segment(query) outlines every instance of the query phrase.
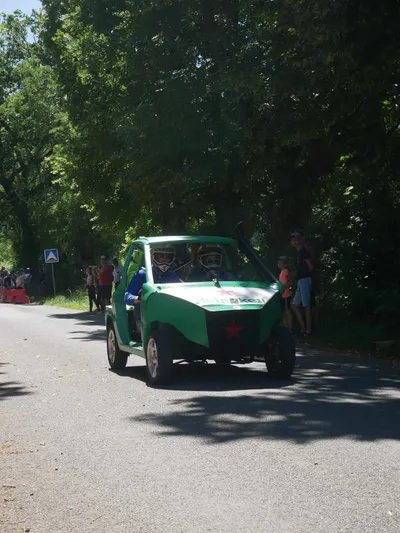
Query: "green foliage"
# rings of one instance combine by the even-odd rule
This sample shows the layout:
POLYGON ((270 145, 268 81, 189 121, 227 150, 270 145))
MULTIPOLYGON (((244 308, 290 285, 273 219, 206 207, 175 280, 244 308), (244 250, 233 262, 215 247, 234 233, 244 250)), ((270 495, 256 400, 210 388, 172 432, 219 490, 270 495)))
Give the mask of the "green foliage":
POLYGON ((49 297, 45 298, 44 303, 45 305, 61 307, 64 307, 77 310, 87 311, 89 306, 87 293, 85 289, 80 289, 64 294, 60 294, 55 297, 49 297))
POLYGON ((38 257, 40 248, 57 245, 62 248, 69 271, 79 272, 83 261, 92 261, 102 252, 117 254, 138 234, 169 232, 204 232, 233 233, 236 222, 245 217, 260 253, 274 265, 276 254, 294 252, 288 248, 288 233, 298 226, 308 230, 320 254, 319 297, 323 305, 370 328, 376 336, 393 335, 398 317, 400 256, 399 235, 400 196, 399 17, 396 3, 386 0, 377 4, 369 0, 320 2, 285 0, 273 2, 206 0, 109 0, 103 3, 86 0, 43 0, 44 13, 34 20, 18 15, 3 18, 0 42, 0 134, 1 138, 0 205, 4 228, 12 232, 16 251, 28 245, 30 257, 38 257), (40 37, 28 44, 26 35, 29 27, 40 37))
MULTIPOLYGON (((68 97, 70 115, 78 130, 78 141, 71 156, 76 160, 73 175, 86 195, 90 191, 98 211, 122 227, 134 226, 139 205, 150 215, 153 222, 164 230, 187 229, 197 227, 205 212, 215 211, 217 230, 230 233, 238 217, 258 200, 258 208, 268 217, 272 235, 278 232, 280 239, 292 223, 306 220, 310 210, 310 189, 315 178, 309 174, 326 171, 323 164, 317 170, 315 160, 326 152, 326 147, 317 148, 317 138, 325 131, 307 127, 309 116, 295 114, 300 104, 290 91, 297 88, 291 82, 293 66, 282 62, 281 28, 276 29, 278 14, 267 6, 251 2, 170 2, 156 1, 143 3, 137 0, 123 6, 116 1, 94 7, 86 2, 43 2, 47 12, 45 39, 68 97), (279 63, 280 78, 276 79, 272 66, 279 63), (281 86, 286 72, 288 87, 281 86), (302 168, 308 162, 310 169, 302 168)), ((257 209, 253 216, 257 224, 257 209)))
POLYGON ((0 16, 0 161, 0 198, 1 224, 12 236, 13 253, 18 266, 30 266, 36 271, 42 260, 43 248, 58 246, 62 253, 64 264, 68 263, 71 270, 76 261, 94 260, 94 254, 109 252, 112 248, 93 227, 91 214, 81 206, 84 202, 78 189, 69 178, 72 160, 62 160, 65 147, 77 137, 64 108, 64 99, 53 69, 45 63, 46 53, 38 39, 28 40, 28 32, 37 31, 41 21, 18 14, 0 16))
POLYGON ((26 265, 33 262, 39 250, 39 243, 32 216, 31 208, 39 199, 48 186, 50 178, 44 167, 56 140, 55 128, 58 122, 59 109, 58 105, 59 97, 58 89, 51 67, 42 64, 40 47, 33 42, 28 42, 27 35, 31 22, 29 18, 19 14, 2 16, 0 23, 0 67, 2 86, 0 102, 0 156, 1 160, 0 177, 0 203, 4 225, 13 230, 13 243, 20 263, 26 265))
POLYGON ((1 231, 0 229, 0 267, 4 267, 8 270, 13 269, 16 263, 16 258, 14 252, 13 245, 12 236, 9 232, 1 231))

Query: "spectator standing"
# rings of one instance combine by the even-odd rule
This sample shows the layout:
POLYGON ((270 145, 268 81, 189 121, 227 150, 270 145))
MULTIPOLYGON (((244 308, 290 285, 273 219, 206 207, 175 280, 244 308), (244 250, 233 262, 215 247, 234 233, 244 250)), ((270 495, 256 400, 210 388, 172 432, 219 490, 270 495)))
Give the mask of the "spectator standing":
POLYGON ((25 278, 22 272, 23 271, 17 271, 16 276, 15 288, 18 289, 24 289, 25 282, 25 278))
POLYGON ((32 277, 31 271, 29 267, 28 266, 25 270, 24 279, 25 277, 25 286, 29 285, 30 282, 32 277))
POLYGON ((93 304, 94 302, 96 306, 98 311, 100 310, 100 305, 99 307, 98 301, 96 297, 95 282, 94 276, 92 272, 92 268, 89 266, 86 270, 86 286, 88 294, 89 302, 89 309, 91 313, 93 310, 93 304))
POLYGON ((117 258, 113 258, 112 263, 114 267, 113 272, 113 278, 115 289, 116 290, 121 280, 122 274, 122 266, 119 262, 117 258))
POLYGON ((291 235, 291 239, 293 235, 298 237, 300 244, 305 247, 310 254, 310 258, 313 264, 314 269, 316 265, 316 251, 314 247, 308 242, 308 238, 305 236, 303 231, 299 229, 296 229, 291 235))
POLYGON ((11 274, 7 272, 7 273, 4 279, 4 288, 7 289, 11 289, 15 288, 15 285, 14 280, 11 274))
POLYGON ((99 268, 96 266, 91 266, 92 273, 93 277, 95 292, 95 299, 96 305, 101 311, 101 301, 99 285, 98 276, 99 278, 99 268))
POLYGON ((289 271, 288 266, 290 259, 286 256, 280 256, 278 259, 278 266, 280 270, 279 281, 284 285, 285 289, 282 295, 281 299, 283 310, 283 322, 286 327, 291 331, 293 326, 293 318, 291 310, 291 279, 292 277, 289 271))
POLYGON ((100 259, 102 265, 98 273, 98 288, 100 300, 100 303, 102 311, 105 311, 105 307, 110 304, 112 288, 113 275, 111 266, 107 263, 106 256, 102 255, 100 259))
POLYGON ((311 273, 312 284, 311 291, 311 298, 312 320, 314 327, 315 327, 318 317, 318 312, 316 302, 316 295, 318 291, 319 284, 318 273, 318 261, 316 249, 313 245, 309 243, 307 236, 305 236, 302 230, 298 229, 294 231, 294 234, 298 234, 301 243, 306 249, 310 254, 310 259, 313 267, 313 271, 311 273))
POLYGON ((299 322, 302 334, 307 335, 311 335, 312 324, 311 313, 311 298, 312 280, 311 276, 314 269, 311 259, 311 255, 304 245, 304 235, 297 231, 296 231, 291 234, 291 243, 297 251, 297 286, 295 295, 292 304, 292 308, 299 322), (300 307, 304 307, 305 317, 305 323, 301 312, 300 307))
POLYGON ((10 272, 6 271, 6 274, 4 278, 4 288, 7 289, 14 289, 15 287, 15 280, 13 276, 10 272))

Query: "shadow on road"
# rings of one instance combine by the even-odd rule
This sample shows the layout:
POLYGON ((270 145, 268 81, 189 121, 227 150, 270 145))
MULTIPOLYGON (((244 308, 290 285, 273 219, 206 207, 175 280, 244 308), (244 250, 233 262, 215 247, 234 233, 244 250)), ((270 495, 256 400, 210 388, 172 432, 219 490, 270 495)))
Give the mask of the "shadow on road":
MULTIPOLYGON (((301 444, 320 439, 347 438, 369 441, 384 439, 400 439, 400 425, 397 420, 400 409, 400 376, 389 370, 377 367, 375 363, 362 364, 347 356, 330 356, 302 354, 292 382, 280 387, 277 382, 264 378, 264 391, 233 396, 213 394, 195 396, 190 398, 173 400, 171 412, 158 412, 129 418, 132 422, 151 424, 158 428, 159 434, 169 436, 193 436, 211 444, 228 442, 249 438, 288 440, 301 444)), ((249 379, 259 383, 261 372, 248 372, 255 375, 248 378, 242 369, 238 369, 238 379, 249 379)), ((220 377, 221 391, 233 389, 228 383, 233 377, 220 377)), ((179 389, 193 390, 193 386, 186 381, 179 389)), ((258 388, 247 386, 242 388, 258 388)))
POLYGON ((71 335, 69 338, 86 341, 101 340, 106 340, 106 331, 104 323, 104 313, 77 312, 67 313, 57 313, 48 315, 49 318, 78 321, 80 326, 99 326, 99 329, 87 329, 75 331, 71 331, 71 335))
POLYGON ((90 326, 97 325, 104 325, 104 314, 100 313, 80 311, 81 312, 63 313, 57 313, 46 315, 50 318, 80 321, 81 324, 90 326))
MULTIPOLYGON (((29 390, 19 382, 11 381, 0 381, 0 401, 7 399, 11 397, 27 395, 33 392, 29 390)), ((6 366, 6 363, 0 363, 2 367, 6 366)), ((6 372, 0 372, 0 374, 6 375, 6 372)))
MULTIPOLYGON (((219 366, 213 363, 204 365, 200 364, 175 364, 174 369, 174 377, 173 382, 157 389, 163 389, 181 391, 225 391, 266 389, 288 387, 292 385, 293 381, 278 381, 269 379, 264 365, 251 366, 219 366)), ((146 383, 146 367, 144 366, 129 366, 122 370, 113 372, 120 376, 133 378, 146 383)))
POLYGON ((71 336, 68 338, 80 340, 87 342, 90 341, 99 340, 106 341, 106 330, 104 326, 103 328, 94 330, 84 330, 74 331, 70 332, 71 336))

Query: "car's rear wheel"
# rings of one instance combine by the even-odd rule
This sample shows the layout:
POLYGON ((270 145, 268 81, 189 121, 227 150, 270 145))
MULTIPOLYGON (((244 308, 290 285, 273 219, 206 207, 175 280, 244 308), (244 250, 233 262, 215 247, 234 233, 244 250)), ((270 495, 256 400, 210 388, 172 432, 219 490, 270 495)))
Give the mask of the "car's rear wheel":
POLYGON ((121 370, 126 367, 128 355, 124 352, 120 350, 113 325, 110 324, 107 328, 107 353, 109 364, 111 369, 116 370, 121 370))
POLYGON ((173 354, 169 334, 165 331, 152 331, 147 341, 146 348, 146 365, 148 381, 153 385, 159 385, 164 384, 171 380, 173 372, 173 354))
POLYGON ((289 330, 282 326, 277 326, 272 332, 267 344, 267 348, 265 358, 266 365, 268 370, 268 374, 272 377, 280 379, 288 379, 292 374, 295 364, 295 345, 294 340, 289 330))

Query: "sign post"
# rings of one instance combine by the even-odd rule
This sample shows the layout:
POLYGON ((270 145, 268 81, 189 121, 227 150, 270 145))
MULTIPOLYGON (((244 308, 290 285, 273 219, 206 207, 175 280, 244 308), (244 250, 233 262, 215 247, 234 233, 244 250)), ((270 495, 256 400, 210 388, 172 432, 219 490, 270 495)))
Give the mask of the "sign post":
POLYGON ((59 254, 58 249, 45 249, 44 252, 45 264, 51 263, 52 273, 53 291, 55 297, 56 295, 56 286, 55 282, 54 263, 59 263, 59 254))
POLYGON ((51 266, 52 271, 52 275, 53 289, 54 297, 56 297, 56 287, 55 280, 54 267, 54 263, 52 263, 51 266))

